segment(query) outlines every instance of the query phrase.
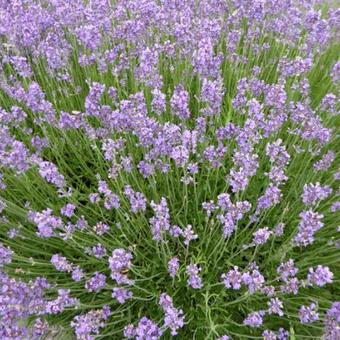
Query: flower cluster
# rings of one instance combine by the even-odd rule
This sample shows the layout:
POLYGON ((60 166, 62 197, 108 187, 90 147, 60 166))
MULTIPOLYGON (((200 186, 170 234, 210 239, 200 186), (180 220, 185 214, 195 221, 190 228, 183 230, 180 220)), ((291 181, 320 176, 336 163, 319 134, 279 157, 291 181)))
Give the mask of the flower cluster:
POLYGON ((339 147, 337 139, 339 122, 340 66, 338 51, 340 12, 335 1, 305 0, 278 1, 274 0, 90 0, 0 0, 0 339, 76 338, 80 340, 129 338, 150 340, 163 338, 232 340, 254 338, 285 340, 289 338, 340 339, 340 305, 337 285, 339 280, 339 147))

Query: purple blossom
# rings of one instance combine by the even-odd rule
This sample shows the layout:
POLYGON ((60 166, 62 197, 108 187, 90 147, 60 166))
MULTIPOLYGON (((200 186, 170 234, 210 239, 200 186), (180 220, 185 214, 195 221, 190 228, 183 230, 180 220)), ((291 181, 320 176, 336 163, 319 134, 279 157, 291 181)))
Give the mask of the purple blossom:
POLYGON ((67 203, 69 204, 66 204, 63 208, 62 206, 60 213, 61 211, 61 214, 65 216, 70 218, 71 217, 74 215, 74 212, 76 208, 77 207, 73 204, 67 203))
POLYGON ((340 302, 334 302, 331 307, 327 312, 327 316, 331 317, 332 319, 336 320, 336 322, 340 323, 340 302))
POLYGON ((242 273, 238 271, 238 267, 236 266, 234 266, 230 271, 224 274, 222 274, 221 278, 226 288, 231 288, 235 290, 239 290, 243 281, 242 280, 242 273))
POLYGON ((307 183, 304 187, 304 191, 302 195, 303 202, 306 206, 310 206, 316 204, 317 202, 325 199, 332 193, 332 189, 328 186, 321 186, 319 182, 312 184, 307 185, 307 183))
POLYGON ((298 232, 294 239, 296 245, 301 246, 306 246, 314 242, 314 234, 325 225, 321 221, 323 215, 312 211, 311 209, 307 211, 303 211, 299 215, 301 219, 298 226, 298 232))
POLYGON ((161 91, 157 89, 153 89, 152 92, 153 97, 152 102, 152 108, 154 112, 158 115, 161 115, 166 109, 166 96, 161 91))
POLYGON ((176 275, 179 269, 179 260, 176 256, 168 261, 168 271, 171 277, 174 278, 176 275))
POLYGON ((91 116, 99 116, 100 112, 100 108, 99 103, 104 93, 105 89, 105 85, 104 85, 94 82, 91 86, 88 94, 85 101, 85 106, 86 114, 90 115, 91 116))
POLYGON ((329 169, 335 159, 335 154, 333 151, 329 150, 326 154, 324 154, 320 160, 313 165, 316 170, 319 171, 325 171, 329 169))
POLYGON ((233 208, 233 205, 230 199, 230 195, 226 193, 222 193, 217 196, 218 202, 218 204, 219 208, 225 211, 229 210, 233 208))
POLYGON ((118 284, 122 284, 124 283, 130 285, 134 282, 128 279, 127 279, 126 275, 122 274, 122 272, 129 270, 131 267, 131 261, 133 257, 132 254, 124 249, 119 248, 112 251, 112 255, 109 259, 109 267, 111 271, 111 278, 117 282, 118 284))
POLYGON ((104 205, 105 209, 109 210, 114 209, 119 209, 120 207, 120 200, 118 196, 115 194, 111 193, 107 195, 106 194, 104 201, 104 205))
POLYGON ((120 287, 114 287, 112 291, 112 297, 116 299, 120 304, 124 304, 127 300, 132 299, 133 295, 133 293, 132 292, 120 287))
POLYGON ((263 210, 271 207, 278 204, 280 201, 282 196, 281 191, 279 188, 271 184, 266 190, 264 194, 265 195, 260 196, 258 200, 258 203, 256 211, 258 213, 263 210))
POLYGON ((187 227, 183 230, 182 235, 184 238, 184 244, 187 246, 189 246, 189 243, 194 240, 198 239, 198 235, 193 232, 192 227, 191 225, 187 225, 187 227))
POLYGON ((84 277, 85 275, 83 271, 79 266, 75 266, 72 270, 72 274, 71 276, 74 281, 77 282, 81 281, 84 277))
POLYGON ((187 284, 191 287, 195 289, 201 289, 203 286, 202 280, 198 275, 201 270, 201 268, 194 264, 191 264, 186 267, 186 272, 189 277, 187 281, 187 284))
POLYGON ((178 116, 183 119, 187 119, 190 117, 189 104, 189 96, 187 92, 182 85, 178 85, 175 89, 170 102, 171 106, 172 114, 176 116, 178 116))
POLYGON ((106 249, 102 244, 98 244, 89 249, 88 248, 88 253, 99 259, 100 259, 106 256, 106 249))
POLYGON ((283 328, 279 328, 278 336, 278 340, 288 340, 289 336, 289 332, 283 328))
POLYGON ((216 206, 215 206, 213 201, 209 201, 211 202, 206 202, 202 203, 202 207, 204 211, 205 210, 208 217, 210 217, 215 210, 216 210, 216 206))
POLYGON ((100 200, 101 199, 99 194, 97 193, 92 193, 89 195, 89 199, 92 204, 95 204, 99 202, 100 200))
POLYGON ((268 330, 264 330, 266 331, 263 331, 262 335, 264 340, 277 340, 277 336, 276 335, 273 331, 268 330))
POLYGON ((101 236, 109 232, 110 228, 108 225, 102 222, 98 222, 93 228, 95 233, 100 236, 101 236))
POLYGON ((0 334, 2 338, 19 338, 27 335, 27 328, 20 321, 38 314, 44 314, 48 302, 45 298, 45 292, 50 286, 45 278, 37 278, 33 281, 27 283, 9 277, 4 273, 0 273, 0 285, 2 288, 0 291, 0 303, 1 311, 0 334))
POLYGON ((2 213, 5 209, 7 206, 7 205, 4 201, 0 200, 0 213, 2 213))
POLYGON ((336 201, 338 202, 334 202, 331 207, 330 210, 330 211, 334 213, 338 211, 339 209, 340 211, 340 201, 336 201))
POLYGON ((194 51, 193 56, 193 64, 195 71, 203 77, 218 77, 220 65, 222 61, 222 57, 214 55, 213 45, 213 41, 208 37, 199 41, 198 48, 194 51))
POLYGON ((283 223, 278 223, 275 227, 274 232, 273 230, 273 234, 277 237, 279 237, 283 236, 284 232, 285 224, 283 223))
POLYGON ((75 329, 75 334, 77 339, 81 340, 82 339, 93 339, 92 335, 96 335, 99 334, 99 330, 105 326, 105 323, 111 314, 110 308, 108 306, 104 306, 101 310, 92 310, 86 314, 78 315, 73 319, 71 323, 71 327, 75 329))
POLYGON ((280 316, 283 316, 284 314, 282 310, 283 306, 282 300, 281 302, 278 298, 273 298, 267 303, 269 308, 268 309, 268 313, 271 314, 276 314, 280 316))
POLYGON ((335 340, 339 338, 340 334, 339 324, 340 322, 340 302, 334 302, 330 308, 327 312, 324 323, 325 323, 324 334, 324 338, 326 339, 335 340))
POLYGON ((40 319, 42 318, 37 318, 34 323, 33 327, 32 328, 32 335, 34 339, 38 339, 44 336, 46 336, 49 331, 49 326, 47 322, 47 321, 40 319))
POLYGON ((152 340, 156 340, 160 338, 162 336, 162 332, 160 328, 151 320, 146 317, 142 317, 139 321, 137 326, 129 325, 125 327, 124 332, 124 337, 127 338, 134 338, 138 340, 148 339, 152 340))
POLYGON ((54 254, 51 259, 50 261, 53 265, 57 271, 66 272, 71 272, 72 270, 72 264, 69 262, 68 262, 67 258, 62 256, 59 254, 54 254))
POLYGON ((13 253, 11 249, 9 247, 5 247, 1 242, 0 245, 0 268, 5 265, 10 264, 12 261, 12 257, 13 253))
POLYGON ((272 233, 273 232, 269 231, 268 227, 266 227, 258 230, 253 234, 254 236, 253 241, 255 245, 261 245, 265 244, 268 240, 272 233))
POLYGON ((317 307, 315 303, 313 303, 309 306, 306 306, 302 305, 299 310, 299 318, 301 323, 304 324, 312 323, 318 320, 319 319, 319 315, 316 310, 317 310, 317 307))
POLYGON ((287 262, 281 263, 277 269, 277 272, 280 276, 280 280, 287 282, 289 278, 291 278, 295 277, 298 272, 298 269, 295 267, 293 259, 289 259, 287 262))
POLYGON ((60 289, 58 291, 58 297, 54 300, 50 301, 46 304, 45 311, 48 314, 58 314, 64 311, 65 308, 74 306, 78 304, 78 300, 69 296, 70 292, 70 290, 60 289))
POLYGON ((60 174, 56 166, 52 163, 45 161, 43 161, 38 164, 39 166, 39 173, 47 182, 55 185, 56 187, 61 189, 65 187, 66 185, 65 181, 64 176, 60 174))
POLYGON ((130 186, 126 186, 124 190, 124 192, 125 196, 129 199, 131 207, 131 209, 133 213, 138 213, 139 211, 144 212, 146 209, 147 201, 143 193, 133 191, 131 187, 130 186))
POLYGON ((243 322, 244 325, 251 327, 256 328, 260 327, 263 323, 263 321, 264 311, 256 311, 258 312, 253 312, 249 314, 245 320, 243 322))
POLYGON ((252 294, 256 292, 258 290, 260 290, 265 282, 265 280, 261 273, 260 273, 256 267, 252 271, 243 273, 242 276, 242 280, 243 282, 248 288, 249 293, 252 294))
POLYGON ((174 307, 173 302, 171 297, 165 293, 162 293, 160 297, 159 304, 162 308, 165 314, 164 321, 164 325, 165 327, 170 329, 171 331, 171 335, 174 336, 178 334, 177 331, 178 329, 183 327, 184 325, 184 320, 183 311, 174 307))
POLYGON ((202 113, 208 116, 219 115, 220 113, 223 96, 223 86, 222 79, 218 78, 220 79, 215 80, 211 80, 203 79, 202 87, 201 92, 201 98, 202 102, 206 103, 206 107, 202 109, 202 113))
POLYGON ((323 267, 325 266, 318 265, 315 270, 313 268, 309 268, 309 272, 307 278, 307 279, 310 284, 322 287, 327 284, 333 282, 333 274, 328 267, 323 267))
POLYGON ((289 280, 288 278, 284 285, 281 285, 280 288, 281 292, 285 294, 291 294, 296 295, 298 294, 299 286, 300 281, 296 278, 290 278, 289 280))
POLYGON ((106 285, 106 276, 97 272, 95 272, 93 276, 90 279, 86 281, 85 285, 85 289, 90 292, 94 292, 96 293, 102 290, 106 285))
POLYGON ((37 226, 38 230, 37 235, 43 238, 47 238, 51 237, 55 235, 54 233, 55 229, 61 228, 63 225, 63 223, 61 219, 52 215, 52 210, 48 208, 48 209, 43 210, 41 213, 37 212, 33 214, 33 221, 37 226))
POLYGON ((138 167, 139 171, 143 176, 145 178, 147 178, 153 175, 155 171, 155 169, 154 165, 150 163, 145 161, 142 161, 138 163, 138 167))
POLYGON ((169 233, 172 237, 177 238, 183 235, 183 231, 179 226, 175 225, 173 227, 172 225, 169 231, 169 233))
POLYGON ((170 216, 169 211, 166 200, 163 196, 160 203, 158 204, 152 201, 151 206, 154 211, 155 215, 155 216, 149 219, 150 223, 154 240, 159 241, 161 240, 164 232, 169 230, 170 228, 170 216))

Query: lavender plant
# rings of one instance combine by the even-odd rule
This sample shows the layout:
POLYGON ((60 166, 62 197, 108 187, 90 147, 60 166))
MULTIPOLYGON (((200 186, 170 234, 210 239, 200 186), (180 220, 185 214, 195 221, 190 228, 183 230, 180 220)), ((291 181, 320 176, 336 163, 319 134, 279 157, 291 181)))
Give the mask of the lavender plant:
POLYGON ((339 199, 339 134, 340 46, 340 10, 335 3, 319 0, 89 0, 0 0, 0 296, 0 339, 171 339, 315 339, 340 340, 339 199))

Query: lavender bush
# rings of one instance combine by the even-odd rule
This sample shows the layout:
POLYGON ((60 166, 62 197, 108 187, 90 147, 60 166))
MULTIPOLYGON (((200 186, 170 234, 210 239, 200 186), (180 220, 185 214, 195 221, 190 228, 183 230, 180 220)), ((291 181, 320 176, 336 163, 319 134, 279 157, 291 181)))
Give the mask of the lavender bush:
POLYGON ((0 0, 0 224, 0 339, 171 339, 317 339, 340 340, 339 201, 339 134, 340 46, 340 11, 335 2, 303 0, 0 0))

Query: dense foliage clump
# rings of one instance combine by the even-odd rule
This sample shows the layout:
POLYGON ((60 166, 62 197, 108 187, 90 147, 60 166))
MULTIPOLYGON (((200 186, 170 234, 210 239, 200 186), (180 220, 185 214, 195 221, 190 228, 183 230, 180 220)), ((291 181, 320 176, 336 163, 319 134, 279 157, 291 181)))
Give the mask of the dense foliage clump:
POLYGON ((0 0, 0 339, 170 339, 317 339, 340 340, 339 201, 339 111, 340 69, 339 54, 340 11, 333 2, 314 0, 71 0, 0 0))

